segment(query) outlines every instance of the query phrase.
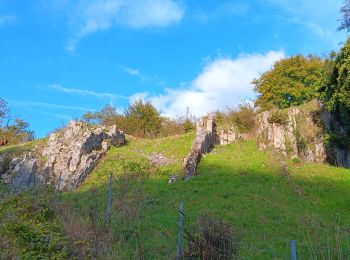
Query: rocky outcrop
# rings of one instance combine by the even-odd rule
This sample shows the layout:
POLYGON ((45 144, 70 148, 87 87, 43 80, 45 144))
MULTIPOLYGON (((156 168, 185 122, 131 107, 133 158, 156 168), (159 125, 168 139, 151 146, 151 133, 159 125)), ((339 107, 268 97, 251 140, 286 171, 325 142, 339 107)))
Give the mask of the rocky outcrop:
POLYGON ((350 168, 350 147, 342 146, 326 147, 326 135, 334 128, 341 132, 342 127, 337 121, 334 115, 328 112, 320 102, 313 101, 300 107, 296 107, 284 110, 273 110, 263 112, 257 116, 258 134, 258 142, 259 148, 264 149, 268 147, 272 147, 277 151, 288 157, 299 157, 305 161, 314 162, 330 162, 338 166, 350 168))
POLYGON ((225 145, 230 144, 237 140, 242 139, 247 139, 247 134, 237 132, 232 129, 228 129, 230 130, 222 130, 217 133, 217 143, 221 145, 225 145))
MULTIPOLYGON (((21 189, 23 187, 29 187, 34 186, 37 180, 36 179, 38 167, 38 159, 33 154, 29 153, 21 157, 16 157, 12 159, 6 167, 6 171, 1 177, 3 183, 9 184, 10 187, 15 190, 21 189)), ((3 156, 2 163, 4 163, 5 159, 3 156)))
POLYGON ((286 156, 295 157, 299 157, 306 161, 319 162, 325 162, 327 158, 326 150, 324 144, 324 132, 322 123, 315 118, 320 114, 318 113, 323 113, 323 110, 319 103, 314 103, 308 108, 293 108, 281 111, 279 110, 266 111, 257 116, 258 128, 258 140, 259 148, 264 149, 268 147, 272 147, 277 151, 286 156))
POLYGON ((61 190, 71 190, 77 188, 97 164, 110 147, 112 145, 118 146, 125 143, 125 138, 123 132, 119 131, 116 126, 107 127, 102 127, 90 126, 81 122, 71 121, 66 128, 51 134, 47 143, 41 152, 35 156, 31 153, 22 155, 22 157, 16 157, 12 159, 7 170, 1 177, 2 181, 17 189, 23 187, 29 187, 37 183, 55 184, 61 190))
POLYGON ((197 121, 196 128, 196 136, 189 153, 183 162, 183 167, 185 175, 185 180, 196 174, 197 166, 202 156, 202 154, 209 153, 214 146, 217 142, 217 138, 216 125, 214 119, 214 115, 210 114, 206 119, 202 118, 197 121))

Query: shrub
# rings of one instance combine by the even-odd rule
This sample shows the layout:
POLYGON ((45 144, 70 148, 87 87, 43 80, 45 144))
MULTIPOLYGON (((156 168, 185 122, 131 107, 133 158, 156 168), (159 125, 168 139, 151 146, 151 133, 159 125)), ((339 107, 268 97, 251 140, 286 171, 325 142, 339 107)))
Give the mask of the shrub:
POLYGON ((256 112, 252 104, 248 102, 243 102, 234 108, 227 108, 225 112, 218 111, 215 113, 216 121, 219 127, 227 128, 232 126, 241 133, 249 133, 255 129, 256 118, 256 112))
POLYGON ((159 135, 163 137, 179 134, 183 134, 185 132, 183 128, 183 123, 179 120, 174 120, 169 118, 163 117, 162 120, 161 127, 159 135))
POLYGON ((301 159, 298 157, 294 157, 292 160, 292 162, 297 164, 300 163, 301 163, 301 159))
POLYGON ((115 108, 110 105, 106 105, 101 111, 93 113, 87 112, 79 119, 82 121, 91 124, 100 124, 109 126, 114 124, 118 126, 124 133, 144 138, 152 138, 161 136, 163 137, 172 135, 181 134, 192 131, 195 127, 188 111, 186 118, 181 118, 173 119, 165 117, 161 117, 160 112, 148 101, 139 100, 131 104, 130 104, 123 114, 119 114, 115 108))
POLYGON ((288 115, 286 111, 280 110, 276 110, 272 111, 268 119, 268 121, 270 124, 275 123, 282 125, 286 125, 288 122, 288 115))
POLYGON ((191 231, 185 230, 186 237, 187 241, 187 247, 185 252, 185 256, 188 257, 202 259, 231 259, 238 256, 239 248, 239 240, 237 235, 233 233, 232 228, 226 223, 222 220, 217 220, 210 217, 205 214, 197 219, 196 227, 191 231))
POLYGON ((185 132, 186 133, 187 133, 195 129, 195 125, 194 124, 190 119, 186 119, 183 124, 183 128, 185 132))

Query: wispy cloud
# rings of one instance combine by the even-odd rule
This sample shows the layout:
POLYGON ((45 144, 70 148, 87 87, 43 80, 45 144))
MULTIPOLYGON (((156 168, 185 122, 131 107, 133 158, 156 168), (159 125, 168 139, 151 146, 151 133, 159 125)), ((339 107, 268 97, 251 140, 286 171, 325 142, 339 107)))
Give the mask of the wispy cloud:
POLYGON ((36 107, 54 109, 59 109, 77 111, 90 111, 94 112, 97 110, 96 109, 84 107, 76 106, 65 105, 50 103, 43 102, 15 100, 9 100, 9 104, 10 102, 11 106, 22 107, 36 107))
POLYGON ((208 11, 201 9, 198 10, 194 12, 194 16, 193 16, 195 20, 196 21, 200 23, 206 23, 210 21, 210 20, 219 19, 224 17, 239 16, 244 15, 248 13, 250 7, 248 6, 250 5, 245 2, 225 2, 218 5, 212 10, 208 11))
POLYGON ((148 75, 139 71, 138 69, 132 68, 125 66, 119 66, 119 68, 131 76, 135 77, 139 79, 141 83, 150 83, 155 84, 160 86, 164 86, 165 84, 165 83, 160 77, 153 75, 148 75))
POLYGON ((85 1, 81 0, 66 6, 66 11, 70 20, 69 23, 73 25, 74 29, 74 33, 67 43, 66 49, 72 51, 75 49, 80 39, 95 32, 108 30, 115 26, 120 26, 133 29, 155 28, 164 27, 180 22, 184 15, 185 11, 184 7, 175 0, 97 0, 85 1))
POLYGON ((328 30, 313 22, 306 21, 302 21, 302 20, 296 17, 290 18, 284 17, 280 17, 291 23, 303 26, 310 30, 315 34, 323 38, 331 37, 332 36, 332 32, 329 30, 328 30))
POLYGON ((54 113, 43 111, 39 111, 42 113, 56 118, 66 121, 72 120, 74 117, 69 115, 58 113, 54 113))
POLYGON ((16 22, 18 18, 16 16, 10 15, 0 15, 0 26, 10 25, 16 22))
POLYGON ((264 0, 265 3, 275 5, 273 6, 279 7, 279 12, 277 17, 281 18, 291 23, 303 26, 319 37, 325 39, 335 47, 337 46, 342 37, 343 36, 335 31, 338 25, 339 9, 343 2, 338 0, 321 0, 323 1, 315 0, 264 0))
POLYGON ((109 99, 110 101, 114 101, 117 99, 129 99, 129 97, 121 95, 114 94, 112 93, 98 92, 85 89, 68 88, 58 84, 52 84, 47 87, 49 88, 56 91, 65 93, 76 94, 84 96, 91 96, 102 99, 109 99))

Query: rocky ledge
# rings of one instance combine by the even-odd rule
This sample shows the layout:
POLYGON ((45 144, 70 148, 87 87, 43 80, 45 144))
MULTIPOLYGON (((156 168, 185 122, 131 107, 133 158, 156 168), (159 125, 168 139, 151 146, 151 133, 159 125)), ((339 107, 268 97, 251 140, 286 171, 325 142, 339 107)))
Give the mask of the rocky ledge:
POLYGON ((16 190, 33 186, 40 183, 55 185, 58 190, 71 190, 77 188, 94 168, 109 149, 111 145, 118 146, 125 144, 125 135, 115 125, 110 127, 96 126, 92 126, 81 122, 71 121, 66 127, 54 133, 50 134, 49 138, 43 149, 27 152, 18 157, 12 157, 7 154, 0 156, 0 181, 7 184, 12 188, 16 190))

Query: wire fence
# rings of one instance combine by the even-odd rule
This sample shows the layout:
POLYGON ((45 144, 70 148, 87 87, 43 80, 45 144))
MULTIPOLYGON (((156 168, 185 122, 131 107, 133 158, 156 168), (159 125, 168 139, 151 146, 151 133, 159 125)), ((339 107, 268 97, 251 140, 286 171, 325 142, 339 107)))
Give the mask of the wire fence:
POLYGON ((185 225, 186 221, 186 216, 183 203, 181 203, 178 211, 179 215, 178 249, 184 247, 184 250, 178 250, 177 259, 204 259, 206 260, 217 259, 289 259, 293 260, 300 259, 320 259, 324 260, 343 259, 350 259, 349 233, 336 228, 336 232, 327 238, 323 237, 318 237, 317 234, 308 231, 308 241, 302 241, 286 238, 272 238, 272 243, 267 243, 262 241, 261 246, 256 243, 243 241, 235 234, 230 225, 221 220, 212 219, 210 216, 203 216, 199 217, 195 226, 189 227, 185 225), (183 236, 183 245, 180 236, 183 236))

